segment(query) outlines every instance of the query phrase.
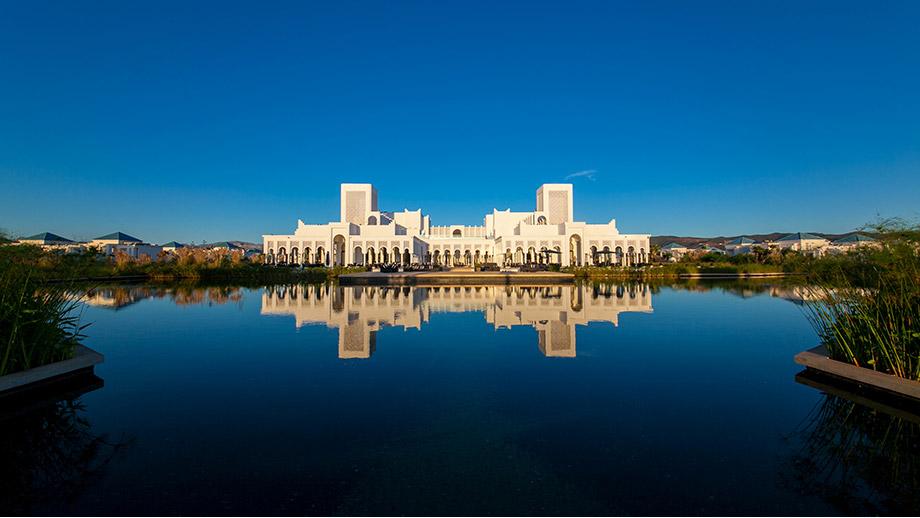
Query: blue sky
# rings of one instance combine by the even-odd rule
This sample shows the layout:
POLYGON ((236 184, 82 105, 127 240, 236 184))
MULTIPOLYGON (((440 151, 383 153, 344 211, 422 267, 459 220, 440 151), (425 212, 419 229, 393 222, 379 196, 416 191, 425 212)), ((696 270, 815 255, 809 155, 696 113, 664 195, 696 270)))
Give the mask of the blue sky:
POLYGON ((423 208, 437 224, 479 224, 491 207, 531 210, 537 185, 588 170, 594 174, 573 177, 577 218, 602 223, 615 216, 622 231, 690 235, 727 235, 773 231, 846 232, 880 216, 920 217, 920 2, 471 2, 245 2, 29 2, 0 4, 0 227, 19 235, 47 231, 84 239, 121 229, 149 241, 258 240, 262 233, 291 232, 298 218, 317 223, 337 219, 339 182, 375 182, 383 209, 423 208))

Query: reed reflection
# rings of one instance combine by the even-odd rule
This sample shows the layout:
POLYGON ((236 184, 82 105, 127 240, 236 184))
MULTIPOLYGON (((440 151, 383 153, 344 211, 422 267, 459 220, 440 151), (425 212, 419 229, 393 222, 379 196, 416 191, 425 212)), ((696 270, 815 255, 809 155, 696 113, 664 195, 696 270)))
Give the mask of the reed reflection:
POLYGON ((48 514, 47 509, 58 511, 74 500, 89 486, 104 477, 107 467, 119 452, 131 446, 133 440, 125 435, 114 440, 105 434, 94 433, 81 397, 86 393, 103 387, 103 381, 93 375, 77 377, 63 383, 64 388, 39 389, 39 395, 9 396, 0 401, 0 510, 0 514, 9 515, 48 514))
POLYGON ((789 467, 783 478, 801 492, 820 496, 841 514, 854 515, 915 514, 920 507, 920 410, 916 404, 901 399, 873 394, 869 397, 853 390, 852 386, 820 374, 804 370, 795 380, 823 391, 824 395, 796 433, 802 441, 800 449, 793 454, 789 467))
POLYGON ((338 329, 338 354, 340 358, 369 358, 376 349, 376 332, 384 327, 421 328, 435 313, 458 312, 482 312, 486 322, 498 329, 509 329, 515 326, 531 326, 537 331, 537 345, 542 354, 549 357, 576 357, 576 326, 597 322, 608 322, 618 325, 620 312, 652 313, 651 292, 647 284, 623 285, 509 286, 487 286, 397 287, 363 286, 299 285, 266 287, 263 293, 261 313, 265 315, 294 315, 296 327, 320 322, 338 329))

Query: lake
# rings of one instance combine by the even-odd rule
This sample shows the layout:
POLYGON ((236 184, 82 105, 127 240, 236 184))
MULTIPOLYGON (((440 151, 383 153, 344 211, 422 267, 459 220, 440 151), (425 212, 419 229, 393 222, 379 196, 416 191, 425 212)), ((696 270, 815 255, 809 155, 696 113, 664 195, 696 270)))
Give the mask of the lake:
POLYGON ((90 324, 85 343, 106 356, 96 373, 103 383, 2 415, 0 501, 4 513, 61 514, 618 514, 763 515, 908 513, 916 509, 920 479, 917 422, 911 415, 892 415, 797 382, 793 355, 818 343, 801 304, 807 289, 768 282, 702 282, 670 285, 623 284, 523 287, 506 286, 411 288, 312 286, 237 287, 129 286, 99 288, 88 292, 81 320, 90 324))

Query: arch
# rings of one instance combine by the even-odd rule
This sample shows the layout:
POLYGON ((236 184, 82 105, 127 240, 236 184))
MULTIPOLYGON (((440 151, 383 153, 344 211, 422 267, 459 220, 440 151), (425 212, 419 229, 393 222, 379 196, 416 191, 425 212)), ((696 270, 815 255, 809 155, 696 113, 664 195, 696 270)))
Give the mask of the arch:
POLYGON ((432 262, 432 255, 431 251, 427 251, 425 255, 424 264, 431 264, 432 262))
POLYGON ((511 249, 507 247, 505 253, 504 262, 507 266, 508 265, 512 264, 513 258, 513 254, 511 249))
POLYGON ((287 258, 286 251, 285 247, 279 247, 278 254, 278 264, 286 264, 287 262, 287 258))
POLYGON ((462 237, 462 233, 460 229, 454 229, 452 233, 452 237, 456 237, 457 238, 462 237))
POLYGON ((323 265, 324 266, 327 264, 325 251, 323 247, 319 246, 316 250, 315 256, 314 263, 323 265))
POLYGON ((346 260, 345 251, 345 237, 340 234, 334 237, 333 242, 333 255, 332 259, 333 265, 344 265, 346 260))
POLYGON ((402 255, 400 250, 399 247, 393 247, 392 252, 392 260, 391 262, 395 264, 399 264, 401 261, 401 257, 402 255))
POLYGON ((266 259, 268 264, 274 264, 275 258, 274 252, 273 249, 269 248, 268 251, 266 259))
POLYGON ((611 261, 611 257, 610 250, 609 246, 604 246, 603 251, 604 252, 602 259, 603 264, 608 265, 610 265, 611 261))
POLYGON ((404 266, 409 266, 411 263, 411 255, 407 247, 404 251, 403 256, 402 255, 403 260, 402 261, 404 266))
POLYGON ((481 251, 477 249, 475 252, 473 257, 474 265, 477 264, 481 263, 482 260, 481 251))
POLYGON ((292 264, 298 264, 299 256, 299 251, 297 247, 296 246, 291 248, 291 257, 290 259, 292 264))
POLYGON ((638 261, 641 265, 647 262, 645 249, 644 248, 640 248, 639 252, 638 261))
POLYGON ((526 254, 526 261, 529 265, 536 262, 536 251, 534 247, 529 247, 526 254))
POLYGON ((517 248, 514 255, 514 264, 519 264, 517 265, 523 264, 525 258, 524 253, 524 251, 522 247, 517 247, 517 248))
POLYGON ((441 256, 440 250, 435 250, 432 257, 432 263, 437 266, 440 266, 441 256))
POLYGON ((368 247, 367 254, 367 258, 366 263, 369 265, 375 265, 377 262, 375 249, 372 247, 368 247))
POLYGON ((453 253, 453 264, 456 265, 460 264, 461 258, 461 253, 460 249, 456 249, 453 253))
POLYGON ((618 246, 615 249, 615 261, 618 266, 623 266, 624 253, 622 247, 618 246))
POLYGON ((386 247, 382 247, 380 250, 379 255, 379 263, 384 264, 388 264, 389 262, 389 253, 386 247))
POLYGON ((443 262, 444 266, 450 266, 451 264, 452 255, 450 250, 446 248, 443 252, 443 262))
POLYGON ((466 265, 470 265, 472 261, 472 254, 470 250, 466 250, 464 253, 464 264, 466 265))
POLYGON ((590 249, 590 261, 592 265, 596 265, 597 263, 598 256, 597 255, 597 251, 598 251, 596 246, 591 246, 590 249))
POLYGON ((356 246, 353 252, 353 264, 358 265, 364 265, 364 257, 362 247, 356 246))
POLYGON ((367 224, 370 225, 376 225, 378 224, 376 216, 372 215, 368 217, 367 224))
POLYGON ((569 239, 569 262, 571 266, 578 266, 582 265, 582 240, 579 234, 572 234, 569 239))
POLYGON ((302 254, 302 260, 304 264, 312 264, 313 260, 311 254, 311 248, 309 247, 305 247, 302 254))
POLYGON ((547 224, 547 220, 545 216, 542 215, 537 218, 537 225, 545 225, 547 224))
POLYGON ((557 262, 556 264, 560 264, 561 266, 562 260, 561 246, 557 245, 552 248, 558 253, 552 255, 554 255, 557 262))
POLYGON ((635 251, 634 247, 630 246, 629 246, 627 250, 627 256, 626 258, 627 266, 633 266, 635 263, 635 251))

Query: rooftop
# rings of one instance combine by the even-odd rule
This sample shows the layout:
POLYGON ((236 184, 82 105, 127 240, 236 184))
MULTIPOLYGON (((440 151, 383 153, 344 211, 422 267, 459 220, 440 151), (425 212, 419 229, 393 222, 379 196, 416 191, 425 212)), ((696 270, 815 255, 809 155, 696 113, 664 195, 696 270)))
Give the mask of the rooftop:
POLYGON ((745 245, 754 244, 757 242, 749 237, 742 236, 725 243, 731 245, 745 245))
POLYGON ((812 234, 808 233, 803 233, 799 232, 799 233, 790 234, 783 237, 776 241, 789 241, 812 240, 821 240, 825 238, 812 234))
POLYGON ((872 242, 876 241, 875 239, 865 235, 856 233, 843 237, 833 242, 836 244, 845 244, 867 242, 872 242))
POLYGON ((23 239, 23 240, 38 241, 56 241, 63 242, 71 243, 75 242, 71 240, 50 232, 44 232, 23 239))
POLYGON ((134 242, 139 243, 143 242, 139 239, 121 232, 116 232, 95 238, 95 240, 116 240, 124 242, 134 242))

